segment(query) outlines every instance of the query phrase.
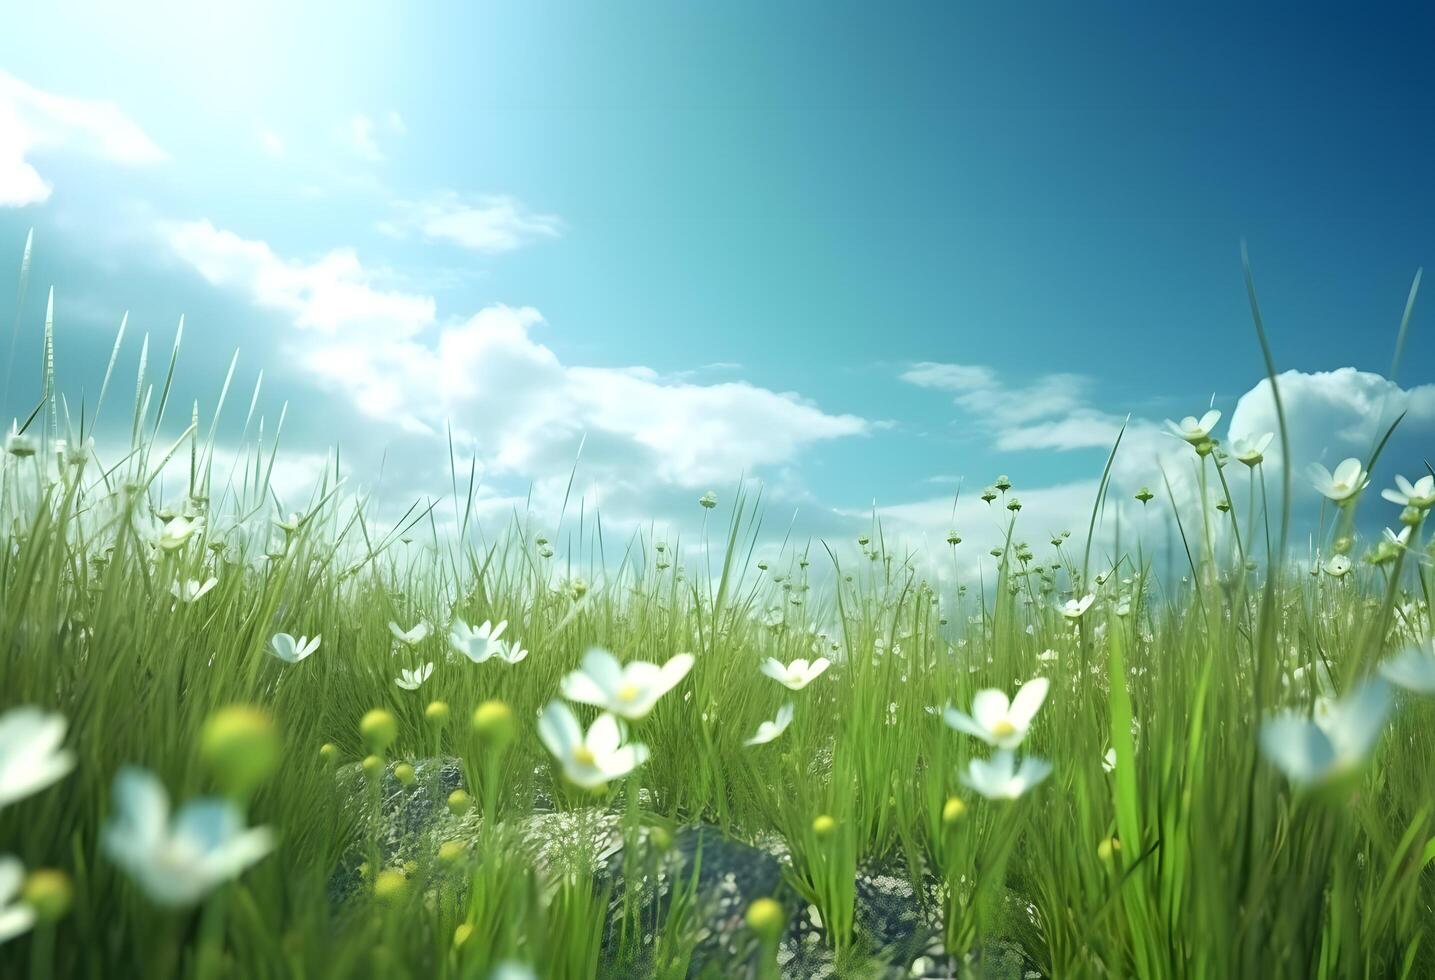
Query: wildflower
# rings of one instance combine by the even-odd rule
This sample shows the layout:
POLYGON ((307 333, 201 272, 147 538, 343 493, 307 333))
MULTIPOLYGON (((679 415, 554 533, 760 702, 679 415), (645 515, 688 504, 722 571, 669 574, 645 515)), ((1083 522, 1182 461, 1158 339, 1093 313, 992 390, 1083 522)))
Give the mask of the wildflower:
POLYGON ((1345 576, 1352 569, 1352 562, 1348 556, 1338 554, 1331 557, 1323 566, 1326 574, 1337 579, 1345 576))
POLYGON ((272 637, 269 652, 277 658, 287 663, 296 663, 306 658, 318 649, 321 638, 319 634, 310 639, 306 636, 301 636, 296 640, 292 635, 281 632, 272 637))
POLYGON ((948 534, 946 538, 947 544, 954 546, 961 544, 962 539, 956 531, 952 530, 948 534))
POLYGON ((714 491, 707 491, 699 498, 699 502, 702 507, 709 510, 715 508, 717 504, 717 499, 714 491))
POLYGON ((1060 607, 1060 611, 1065 618, 1074 621, 1080 620, 1093 603, 1095 598, 1094 594, 1088 594, 1080 599, 1070 599, 1060 607))
POLYGON ((980 496, 983 501, 989 504, 997 498, 998 494, 994 487, 989 487, 984 490, 980 496))
POLYGON ((1408 543, 1410 538, 1412 527, 1406 526, 1398 533, 1389 528, 1383 529, 1384 541, 1381 543, 1398 550, 1402 550, 1408 547, 1408 543))
POLYGON ((942 811, 942 821, 944 825, 949 826, 955 825, 965 817, 968 808, 963 800, 956 796, 950 796, 944 804, 942 811))
POLYGON ((1168 419, 1166 425, 1169 432, 1194 446, 1210 441, 1210 434, 1222 416, 1220 410, 1210 409, 1199 420, 1193 416, 1186 416, 1178 423, 1168 419))
POLYGON ((553 700, 541 713, 538 725, 539 738, 559 762, 567 779, 582 788, 592 790, 600 789, 610 780, 623 777, 647 760, 649 753, 648 747, 640 743, 622 744, 624 733, 620 722, 613 714, 603 713, 596 719, 585 734, 572 710, 561 701, 553 700))
POLYGON ((623 665, 608 651, 595 647, 587 650, 579 669, 562 678, 560 691, 568 700, 597 706, 629 720, 639 720, 647 716, 660 698, 679 683, 693 666, 694 657, 687 653, 676 654, 661 666, 647 662, 637 661, 623 665))
POLYGON ((1378 670, 1386 679, 1407 690, 1422 694, 1435 694, 1435 646, 1430 641, 1422 645, 1408 648, 1381 664, 1378 670))
POLYGON ((484 740, 497 747, 501 747, 510 741, 514 733, 514 720, 512 711, 506 703, 498 700, 487 700, 475 710, 471 720, 472 729, 484 740))
POLYGON ((944 721, 953 729, 967 733, 1001 749, 1016 748, 1024 739, 1035 715, 1045 700, 1049 686, 1047 678, 1037 677, 1022 685, 1014 698, 1009 700, 1004 692, 995 688, 980 690, 973 699, 971 716, 948 705, 943 712, 944 721))
POLYGON ((767 658, 760 667, 762 673, 776 680, 791 690, 797 691, 804 688, 824 672, 830 665, 830 661, 825 656, 810 662, 802 658, 796 659, 786 666, 774 658, 767 658))
POLYGON ((1128 596, 1122 596, 1118 601, 1114 610, 1117 616, 1124 618, 1130 615, 1131 609, 1131 598, 1128 596))
POLYGON ((1307 469, 1307 474, 1315 489, 1324 496, 1340 505, 1349 502, 1369 483, 1369 475, 1365 473, 1360 460, 1356 458, 1347 458, 1338 465, 1333 473, 1318 463, 1311 463, 1307 469))
POLYGON ((19 706, 0 716, 0 808, 36 793, 61 779, 73 769, 75 762, 74 752, 60 748, 67 729, 67 720, 58 713, 45 713, 42 709, 31 706, 19 706))
POLYGON ((514 640, 510 642, 500 643, 496 655, 507 664, 514 665, 524 660, 528 655, 529 651, 522 647, 518 641, 514 640))
POLYGON ((1402 476, 1396 474, 1395 479, 1398 490, 1386 489, 1381 491, 1381 496, 1388 501, 1407 507, 1414 507, 1420 510, 1427 510, 1435 505, 1435 476, 1427 475, 1420 478, 1412 484, 1402 476))
POLYGON ((209 797, 189 801, 171 817, 169 799, 159 779, 143 768, 125 767, 116 777, 113 790, 114 812, 102 831, 102 845, 111 859, 131 876, 146 894, 158 904, 176 906, 194 904, 224 882, 234 878, 268 854, 274 845, 273 834, 265 827, 246 829, 239 809, 230 801, 209 797))
POLYGON ((214 588, 217 584, 217 578, 210 577, 201 583, 198 579, 175 580, 171 588, 171 593, 183 602, 187 604, 195 602, 214 588))
POLYGON ((995 488, 1003 493, 1011 488, 1012 484, 1009 478, 1004 474, 999 476, 993 485, 995 488))
POLYGON ((1017 799, 1048 776, 1051 771, 1051 763, 1036 757, 1028 756, 1018 766, 1014 754, 1008 749, 1003 748, 995 752, 990 760, 971 759, 967 771, 961 777, 963 783, 984 797, 995 800, 1001 799, 1012 800, 1017 799))
MULTIPOLYGON (((30 907, 39 922, 53 922, 63 918, 73 904, 73 886, 68 875, 61 870, 41 868, 31 872, 25 880, 22 892, 22 902, 30 907)), ((0 905, 5 900, 0 897, 0 905)), ((0 926, 1 934, 4 926, 0 926)))
POLYGON ((454 651, 466 657, 476 664, 482 663, 501 650, 499 638, 508 625, 506 620, 499 622, 496 626, 487 620, 475 630, 460 618, 456 618, 449 634, 450 644, 454 651))
POLYGON ((1266 757, 1294 783, 1313 784, 1355 769, 1365 760, 1381 733, 1392 702, 1390 686, 1379 678, 1367 681, 1338 701, 1320 699, 1312 718, 1295 711, 1284 712, 1263 722, 1260 734, 1260 745, 1266 757))
POLYGON ((1237 438, 1233 440, 1231 448, 1233 457, 1250 467, 1254 467, 1262 462, 1264 458, 1264 453, 1274 438, 1274 433, 1267 432, 1250 438, 1237 438))
POLYGON ((407 630, 400 628, 397 623, 391 621, 387 624, 392 634, 399 642, 411 647, 417 646, 429 635, 430 627, 426 621, 420 620, 415 626, 407 630))
POLYGON ((1144 486, 1133 496, 1144 505, 1154 498, 1153 492, 1147 487, 1144 486))
POLYGON ((24 878, 24 867, 18 858, 4 854, 0 859, 0 944, 25 933, 31 929, 36 919, 35 909, 26 902, 12 902, 20 892, 24 878))
POLYGON ((395 679, 395 684, 404 690, 415 691, 426 682, 433 672, 433 663, 427 663, 421 667, 413 670, 401 669, 399 677, 395 679))
POLYGON ((192 521, 178 515, 165 523, 162 527, 155 541, 156 545, 163 551, 172 552, 182 548, 191 537, 203 527, 203 518, 197 518, 192 521))
POLYGON ((20 458, 26 458, 34 456, 38 449, 38 445, 34 437, 18 431, 18 424, 12 423, 12 431, 7 434, 5 442, 5 452, 20 458))
POLYGON ((1016 497, 1012 497, 1006 504, 1006 509, 1013 512, 1018 512, 1022 506, 1020 502, 1016 497))
POLYGON ((302 522, 301 516, 296 513, 292 512, 286 517, 277 517, 272 520, 275 527, 283 532, 287 536, 297 531, 302 522))
POLYGON ((1108 749, 1104 755, 1102 761, 1103 768, 1105 772, 1109 773, 1113 772, 1117 764, 1117 755, 1114 747, 1108 749))
POLYGON ((756 734, 743 743, 748 746, 752 746, 770 743, 782 734, 789 726, 793 718, 794 706, 790 701, 782 705, 778 710, 775 720, 771 721, 764 720, 759 725, 756 734))

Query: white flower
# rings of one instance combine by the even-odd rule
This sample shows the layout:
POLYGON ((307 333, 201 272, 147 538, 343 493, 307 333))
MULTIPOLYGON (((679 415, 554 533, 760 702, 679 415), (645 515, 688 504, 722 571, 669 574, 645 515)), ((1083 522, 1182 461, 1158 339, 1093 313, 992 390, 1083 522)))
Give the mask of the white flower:
POLYGON ((13 902, 21 890, 24 877, 24 868, 19 859, 9 855, 2 855, 0 859, 0 944, 25 933, 32 927, 35 921, 35 913, 31 907, 21 902, 13 902))
POLYGON ((1248 438, 1237 438, 1232 441, 1231 452, 1234 458, 1252 468, 1263 461, 1264 454, 1274 437, 1274 433, 1267 432, 1263 434, 1248 438))
POLYGON ((563 678, 560 684, 561 695, 572 701, 597 706, 629 720, 638 720, 647 716, 660 698, 679 683, 693 666, 694 657, 688 653, 677 654, 661 666, 647 662, 637 661, 623 665, 608 651, 595 647, 587 651, 579 668, 563 678))
POLYGON ((943 717, 947 724, 954 729, 975 736, 990 745, 1005 749, 1015 748, 1023 741, 1034 717, 1046 698, 1049 686, 1047 678, 1037 677, 1022 685, 1014 698, 1009 700, 1006 694, 998 689, 983 689, 973 697, 971 716, 949 705, 944 710, 943 717))
POLYGON ((311 639, 306 636, 301 636, 296 640, 292 635, 282 632, 275 635, 271 640, 269 652, 277 658, 287 663, 296 663, 303 660, 318 649, 322 637, 318 634, 311 639))
POLYGON ((420 620, 415 626, 408 630, 401 629, 396 622, 390 621, 388 625, 391 632, 395 639, 404 644, 411 647, 416 646, 420 643, 429 635, 430 627, 426 621, 420 620))
POLYGON ((1193 416, 1187 416, 1178 423, 1168 419, 1166 425, 1169 431, 1176 436, 1194 445, 1202 443, 1209 439, 1211 432, 1221 417, 1221 412, 1212 408, 1204 414, 1199 420, 1193 416))
POLYGON ((1018 767, 1013 752, 1008 749, 998 749, 989 760, 971 759, 966 773, 960 775, 963 783, 986 798, 1013 800, 1021 796, 1048 776, 1052 768, 1050 762, 1031 756, 1024 758, 1018 767))
POLYGON ((1130 615, 1131 609, 1131 598, 1127 596, 1123 596, 1118 601, 1115 607, 1115 612, 1118 617, 1126 617, 1130 615))
POLYGON ((511 665, 519 663, 528 656, 529 651, 523 648, 519 642, 515 640, 510 642, 500 642, 497 655, 501 659, 511 665))
POLYGON ((198 579, 187 579, 182 582, 178 580, 174 582, 171 588, 171 593, 185 603, 193 603, 205 595, 217 585, 217 578, 211 577, 201 583, 198 579))
POLYGON ((1403 549, 1407 548, 1412 528, 1407 525, 1398 533, 1388 527, 1384 529, 1383 535, 1386 542, 1398 548, 1403 549))
POLYGON ((1053 649, 1048 649, 1036 655, 1036 660, 1043 663, 1055 661, 1060 658, 1058 652, 1053 649))
POLYGON ((404 669, 400 671, 401 676, 395 679, 395 684, 404 690, 414 691, 424 684, 432 674, 434 668, 432 663, 428 663, 414 670, 404 669))
POLYGON ((67 727, 67 720, 58 713, 47 713, 34 706, 19 706, 0 716, 0 808, 31 795, 51 785, 69 773, 75 765, 75 753, 61 748, 67 727))
POLYGON ((767 658, 760 667, 761 672, 794 691, 801 690, 823 673, 830 665, 830 661, 824 657, 811 662, 802 658, 796 659, 786 666, 774 658, 767 658))
POLYGON ((38 449, 38 444, 34 437, 18 432, 18 423, 12 423, 12 431, 6 435, 5 446, 6 452, 19 458, 27 458, 35 455, 38 449))
POLYGON ((1423 694, 1435 694, 1435 644, 1428 642, 1422 646, 1414 646, 1406 649, 1381 664, 1379 670, 1384 677, 1395 684, 1412 692, 1423 694))
POLYGON ((1108 749, 1103 757, 1102 763, 1104 771, 1108 773, 1113 772, 1117 764, 1117 755, 1114 747, 1108 749))
POLYGON ((1352 563, 1350 558, 1344 555, 1338 554, 1329 559, 1324 566, 1324 571, 1333 578, 1340 578, 1347 574, 1352 568, 1352 563))
POLYGON ((153 901, 165 905, 192 905, 218 886, 235 877, 268 854, 275 843, 268 827, 246 828, 239 808, 230 801, 214 797, 194 799, 183 805, 171 819, 169 799, 159 779, 144 768, 126 767, 116 777, 113 790, 113 814, 102 830, 102 844, 109 857, 127 873, 153 901))
POLYGON ((573 711, 561 701, 553 700, 541 713, 538 725, 539 736, 547 749, 559 761, 568 780, 585 789, 598 789, 611 780, 623 777, 649 758, 648 748, 640 743, 622 744, 623 734, 621 723, 612 714, 604 713, 596 719, 585 735, 573 711))
POLYGON ((1080 599, 1070 599, 1059 609, 1063 616, 1071 620, 1079 620, 1093 603, 1095 598, 1094 594, 1088 594, 1080 599))
POLYGON ((1422 510, 1428 509, 1435 505, 1435 476, 1427 475, 1420 478, 1413 484, 1402 476, 1395 475, 1398 490, 1384 489, 1381 494, 1384 499, 1401 506, 1410 506, 1422 510))
POLYGON ((476 664, 483 663, 496 653, 500 653, 503 645, 499 639, 508 624, 506 620, 499 622, 496 626, 487 620, 475 630, 460 618, 456 618, 450 632, 450 644, 453 649, 476 664))
POLYGON ((287 535, 296 531, 302 522, 301 516, 296 513, 292 512, 285 518, 281 518, 277 517, 273 519, 273 523, 276 528, 282 531, 287 535))
POLYGON ((155 543, 163 551, 174 551, 180 548, 196 533, 203 527, 203 518, 197 518, 192 521, 181 516, 173 518, 164 524, 157 537, 155 543))
POLYGON ((1322 699, 1311 718, 1300 712, 1287 711, 1265 721, 1261 726, 1260 745, 1267 758, 1291 780, 1301 784, 1316 783, 1358 767, 1365 759, 1378 739, 1392 704, 1390 685, 1378 677, 1367 681, 1338 701, 1322 699))
POLYGON ((748 746, 752 746, 770 743, 782 734, 789 726, 793 718, 794 706, 790 701, 782 705, 778 710, 775 720, 771 721, 764 720, 759 725, 756 733, 743 743, 748 746))
POLYGON ((1327 498, 1338 503, 1343 503, 1351 500, 1369 483, 1369 476, 1364 471, 1360 460, 1356 458, 1347 458, 1338 465, 1333 474, 1318 463, 1311 463, 1307 469, 1307 474, 1315 489, 1327 498))

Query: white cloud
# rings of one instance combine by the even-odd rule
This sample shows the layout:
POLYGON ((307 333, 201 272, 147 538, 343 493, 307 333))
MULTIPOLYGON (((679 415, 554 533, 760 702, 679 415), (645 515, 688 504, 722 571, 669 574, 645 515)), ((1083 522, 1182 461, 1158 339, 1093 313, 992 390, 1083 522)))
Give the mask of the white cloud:
POLYGON ((489 195, 467 198, 449 193, 421 203, 403 203, 398 206, 404 215, 401 224, 386 223, 380 227, 392 233, 401 233, 402 227, 412 227, 430 241, 442 241, 470 250, 488 254, 506 253, 540 241, 558 238, 565 230, 564 222, 556 215, 531 212, 517 199, 504 195, 489 195))
POLYGON ((279 135, 271 131, 262 131, 259 135, 260 144, 266 153, 275 157, 283 156, 285 152, 284 142, 279 135))
POLYGON ((171 249, 212 283, 241 291, 258 305, 284 313, 298 329, 286 338, 292 354, 324 387, 347 399, 364 416, 417 433, 440 433, 451 420, 458 437, 472 444, 490 471, 536 480, 569 470, 580 440, 586 437, 585 466, 622 486, 639 474, 643 483, 692 488, 732 479, 746 470, 786 465, 812 443, 868 433, 874 425, 855 415, 829 414, 796 395, 737 382, 704 385, 663 379, 648 367, 569 367, 532 335, 545 322, 533 307, 491 306, 462 321, 438 323, 432 296, 382 290, 351 249, 339 249, 311 263, 281 259, 266 242, 243 239, 204 220, 168 228, 171 249))
POLYGON ((349 120, 344 132, 347 141, 356 154, 367 160, 374 162, 381 162, 385 157, 376 140, 374 121, 364 114, 357 114, 349 120))
POLYGON ((47 201, 53 189, 29 158, 37 151, 61 150, 85 153, 113 162, 131 165, 153 164, 167 159, 163 151, 112 102, 77 98, 42 91, 0 70, 0 207, 19 207, 47 201))

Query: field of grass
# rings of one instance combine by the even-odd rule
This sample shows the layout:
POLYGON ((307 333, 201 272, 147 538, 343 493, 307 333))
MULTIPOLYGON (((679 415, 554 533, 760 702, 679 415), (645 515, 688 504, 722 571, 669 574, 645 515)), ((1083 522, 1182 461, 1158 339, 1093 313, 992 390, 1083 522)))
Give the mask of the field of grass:
MULTIPOLYGON (((1421 526, 1435 498, 1428 479, 1391 488, 1392 504, 1347 467, 1314 488, 1302 473, 1231 501, 1226 472, 1263 467, 1253 446, 1225 446, 1196 418, 1183 433, 1208 507, 1179 514, 1175 573, 1134 533, 1115 554, 1024 524, 1005 478, 989 491, 1007 540, 964 587, 924 575, 928 559, 889 547, 878 524, 856 542, 792 544, 757 562, 760 504, 733 490, 693 500, 701 540, 612 539, 576 505, 547 527, 531 514, 478 534, 463 466, 450 499, 382 523, 327 473, 304 505, 281 509, 267 482, 278 447, 248 420, 249 452, 230 476, 214 476, 211 418, 179 431, 165 373, 136 385, 131 442, 105 459, 48 379, 43 404, 7 438, 0 487, 0 976, 483 977, 682 976, 693 971, 702 915, 676 899, 652 922, 636 901, 614 912, 582 863, 539 869, 511 836, 538 810, 615 814, 624 838, 659 852, 680 828, 700 821, 737 840, 780 840, 788 857, 781 894, 743 911, 762 954, 743 969, 775 977, 785 921, 811 904, 841 976, 872 976, 881 951, 854 918, 854 875, 872 860, 936 883, 933 914, 953 963, 976 975, 992 939, 1020 950, 1027 970, 1054 977, 1435 977, 1435 684, 1430 557, 1421 526), (382 785, 425 779, 434 759, 456 760, 464 777, 441 819, 476 831, 434 851, 391 861, 376 837, 382 785), (1317 565, 1287 560, 1286 493, 1327 496, 1317 565), (1405 537, 1356 535, 1356 508, 1380 508, 1405 537), (158 474, 185 472, 183 492, 160 495, 158 474)), ((958 528, 941 562, 966 563, 958 528)), ((1169 517, 1173 500, 1160 492, 1146 506, 1169 517)), ((707 976, 740 975, 709 961, 707 976)))

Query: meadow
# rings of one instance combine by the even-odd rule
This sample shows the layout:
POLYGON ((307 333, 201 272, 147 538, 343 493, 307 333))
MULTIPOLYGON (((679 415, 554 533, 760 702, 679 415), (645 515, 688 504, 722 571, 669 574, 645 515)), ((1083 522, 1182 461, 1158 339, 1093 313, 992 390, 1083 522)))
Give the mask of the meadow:
POLYGON ((1217 412, 1172 423, 1201 489, 1201 505, 1183 512, 1157 472, 1137 499, 1177 532, 1169 562, 1133 528, 1113 548, 1091 543, 1112 487, 1104 479, 1087 528, 1025 527, 1016 485, 1002 476, 983 494, 1005 537, 974 576, 931 573, 970 566, 958 527, 933 557, 888 541, 879 521, 853 542, 785 541, 778 556, 758 560, 763 503, 739 487, 693 499, 696 541, 644 531, 616 540, 575 500, 556 518, 518 512, 499 529, 476 526, 472 470, 455 462, 451 496, 386 520, 340 482, 335 458, 304 502, 282 502, 269 484, 280 444, 249 411, 236 465, 216 466, 216 420, 238 400, 228 384, 211 414, 171 403, 176 356, 136 380, 129 440, 117 453, 95 447, 96 421, 125 397, 112 360, 96 405, 70 406, 48 368, 39 405, 8 432, 0 481, 0 975, 20 977, 572 977, 793 975, 792 919, 817 920, 831 976, 997 975, 999 947, 1020 977, 1435 977, 1435 655, 1425 520, 1435 502, 1435 477, 1424 460, 1393 461, 1410 479, 1368 485, 1380 447, 1329 472, 1264 475, 1265 455, 1282 436, 1225 445, 1217 412), (745 896, 733 927, 743 958, 698 956, 712 932, 697 876, 668 876, 665 902, 642 898, 686 827, 780 853, 781 880, 766 894, 745 896), (908 879, 941 948, 891 974, 882 942, 855 912, 863 867, 908 879), (595 870, 580 828, 602 822, 618 838, 623 890, 595 870), (413 796, 437 803, 398 848, 386 809, 413 796), (571 859, 536 861, 524 840, 545 825, 571 859), (1289 527, 1295 495, 1324 500, 1320 528, 1289 527), (1318 555, 1297 561, 1288 541, 1316 534, 1318 555), (1391 531, 1366 536, 1355 518, 1374 510, 1391 531), (1250 473, 1252 494, 1233 498, 1227 473, 1250 473))

